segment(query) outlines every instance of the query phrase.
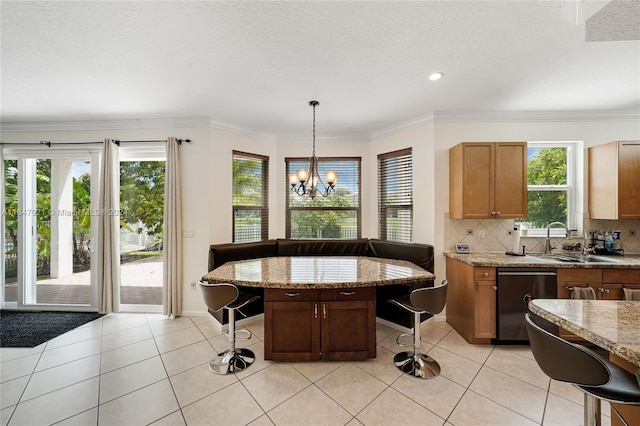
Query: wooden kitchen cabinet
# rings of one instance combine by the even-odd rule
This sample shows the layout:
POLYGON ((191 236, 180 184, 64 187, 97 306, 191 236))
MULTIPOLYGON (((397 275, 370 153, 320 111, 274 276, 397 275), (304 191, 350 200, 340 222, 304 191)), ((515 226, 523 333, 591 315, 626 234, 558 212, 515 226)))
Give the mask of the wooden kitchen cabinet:
POLYGON ((617 141, 589 148, 589 213, 591 219, 611 219, 615 220, 630 219, 640 219, 640 141, 617 141))
POLYGON ((376 351, 375 286, 366 288, 306 290, 265 289, 265 359, 285 361, 339 360, 347 360, 375 358, 376 351))
POLYGON ((522 218, 527 216, 528 195, 527 190, 527 142, 462 142, 449 150, 449 214, 452 219, 522 218))
POLYGON ((376 357, 376 331, 375 287, 339 289, 321 289, 321 304, 322 316, 321 329, 321 351, 323 360, 351 360, 372 358, 376 357))
POLYGON ((265 338, 264 344, 265 348, 265 359, 270 360, 305 361, 319 360, 321 358, 320 347, 320 290, 297 290, 265 289, 264 294, 265 299, 264 308, 265 338))
POLYGON ((466 340, 470 343, 490 343, 492 338, 496 338, 496 268, 484 267, 474 267, 447 257, 446 262, 446 276, 450 284, 447 293, 446 315, 448 323, 466 340))

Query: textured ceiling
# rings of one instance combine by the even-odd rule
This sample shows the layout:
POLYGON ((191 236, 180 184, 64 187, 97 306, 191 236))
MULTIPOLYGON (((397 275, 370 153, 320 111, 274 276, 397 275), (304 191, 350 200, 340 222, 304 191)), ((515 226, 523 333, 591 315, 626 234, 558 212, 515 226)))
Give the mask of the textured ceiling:
MULTIPOLYGON (((365 135, 433 113, 551 111, 616 111, 640 109, 640 41, 636 40, 585 42, 585 19, 575 19, 575 9, 586 3, 569 1, 279 2, 146 1, 136 2, 1 1, 1 118, 3 122, 101 120, 206 117, 213 121, 280 136, 309 134, 312 110, 307 104, 312 98, 321 101, 317 111, 318 136, 365 135), (434 71, 445 72, 444 79, 432 83, 427 76, 434 71)), ((587 15, 597 13, 607 2, 588 2, 587 15)), ((640 1, 624 2, 632 11, 640 10, 640 1)), ((615 12, 604 19, 615 27, 615 12)))

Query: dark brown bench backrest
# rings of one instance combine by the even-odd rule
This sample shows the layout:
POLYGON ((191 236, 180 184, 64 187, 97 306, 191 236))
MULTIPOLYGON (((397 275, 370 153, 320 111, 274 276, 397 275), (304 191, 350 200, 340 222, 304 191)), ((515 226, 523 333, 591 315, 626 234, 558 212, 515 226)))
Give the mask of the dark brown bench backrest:
POLYGON ((339 240, 321 239, 317 240, 297 239, 277 239, 277 250, 278 256, 368 256, 368 239, 339 240))
POLYGON ((277 256, 277 247, 276 240, 266 240, 257 242, 239 243, 216 244, 210 246, 208 267, 210 271, 222 265, 227 262, 233 261, 260 258, 277 256))
POLYGON ((391 241, 387 241, 375 239, 369 239, 369 256, 374 257, 408 261, 430 272, 434 273, 434 255, 433 246, 427 244, 413 243, 404 243, 391 241))

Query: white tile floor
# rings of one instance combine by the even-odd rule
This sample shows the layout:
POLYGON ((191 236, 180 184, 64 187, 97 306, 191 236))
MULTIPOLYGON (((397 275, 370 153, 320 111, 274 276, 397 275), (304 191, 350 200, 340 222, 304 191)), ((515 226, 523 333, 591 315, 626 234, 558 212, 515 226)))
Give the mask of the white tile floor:
MULTIPOLYGON (((377 328, 378 354, 377 359, 357 362, 268 362, 263 360, 263 324, 259 322, 248 325, 255 337, 246 344, 256 353, 257 361, 247 370, 236 375, 218 376, 208 371, 208 362, 214 354, 226 348, 226 339, 207 317, 185 317, 169 320, 160 315, 136 314, 110 314, 32 349, 0 349, 1 425, 215 425, 417 425, 582 425, 582 394, 570 385, 551 381, 539 370, 527 346, 468 345, 447 323, 432 320, 422 324, 423 348, 441 363, 442 375, 432 380, 419 380, 401 374, 392 364, 397 331, 379 324, 377 328)), ((610 424, 609 417, 603 417, 604 425, 610 424)), ((608 415, 608 406, 603 405, 603 412, 608 415)))

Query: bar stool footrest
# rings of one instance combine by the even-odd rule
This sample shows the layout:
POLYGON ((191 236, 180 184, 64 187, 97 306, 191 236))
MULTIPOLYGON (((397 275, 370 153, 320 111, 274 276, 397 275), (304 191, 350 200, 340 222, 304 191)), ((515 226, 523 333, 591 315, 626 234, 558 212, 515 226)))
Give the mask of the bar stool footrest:
POLYGON ((413 347, 415 346, 414 337, 413 333, 405 333, 398 335, 396 338, 396 344, 401 347, 413 347), (408 336, 410 336, 412 339, 411 343, 401 343, 400 340, 401 339, 408 336))
MULTIPOLYGON (((252 332, 247 329, 236 329, 234 335, 234 340, 237 341, 244 341, 248 340, 252 338, 252 332), (248 337, 237 337, 238 333, 246 333, 248 337)), ((224 334, 228 337, 229 337, 229 333, 228 331, 224 334)))

